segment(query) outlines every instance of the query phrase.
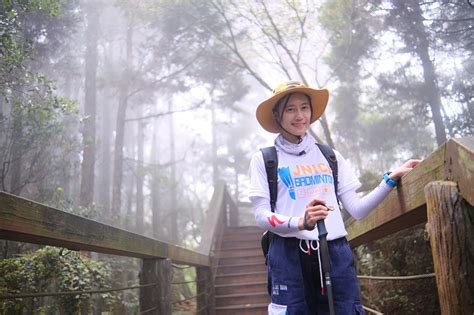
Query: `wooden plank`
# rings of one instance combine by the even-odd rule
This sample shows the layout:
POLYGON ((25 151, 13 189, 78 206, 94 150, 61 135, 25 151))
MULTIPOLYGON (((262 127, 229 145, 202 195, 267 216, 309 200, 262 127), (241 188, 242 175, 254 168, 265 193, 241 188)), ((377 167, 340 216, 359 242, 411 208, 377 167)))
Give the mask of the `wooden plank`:
POLYGON ((161 314, 170 315, 172 314, 172 305, 173 291, 171 286, 173 274, 171 261, 168 259, 143 259, 142 264, 142 268, 140 276, 140 284, 143 285, 156 283, 156 285, 149 287, 142 287, 140 290, 140 312, 147 314, 157 315, 161 314))
POLYGON ((0 192, 0 238, 10 240, 63 247, 75 250, 81 250, 142 258, 150 258, 154 257, 169 258, 178 263, 202 266, 209 266, 210 262, 209 257, 186 249, 149 238, 69 213, 4 192, 0 192))
POLYGON ((229 208, 229 226, 239 226, 239 209, 226 189, 225 195, 225 199, 227 204, 229 208))
POLYGON ((472 205, 474 201, 474 152, 474 137, 467 137, 460 139, 451 139, 428 157, 411 172, 402 178, 401 186, 390 193, 383 203, 362 220, 358 221, 350 219, 345 222, 348 232, 348 238, 352 247, 360 245, 426 221, 426 205, 424 188, 430 181, 445 180, 451 180, 458 184, 463 198, 472 205))
POLYGON ((218 232, 222 227, 225 205, 225 183, 221 181, 215 185, 215 189, 210 203, 208 211, 204 215, 203 226, 201 236, 202 234, 202 238, 199 247, 198 251, 204 254, 209 255, 218 232))
POLYGON ((474 254, 474 207, 463 200, 456 183, 447 181, 431 182, 425 189, 427 204, 428 219, 427 230, 429 234, 440 304, 441 314, 474 314, 474 307, 472 303, 474 295, 474 266, 471 261, 474 254))
POLYGON ((360 245, 426 221, 425 198, 423 189, 429 182, 444 179, 445 175, 444 165, 446 145, 443 145, 420 163, 414 170, 403 176, 400 187, 393 190, 382 203, 365 218, 361 220, 348 220, 346 224, 351 247, 355 247, 360 245))
POLYGON ((214 314, 215 305, 214 304, 215 300, 214 295, 214 279, 211 268, 207 267, 196 267, 197 291, 197 305, 196 314, 203 315, 214 314))
POLYGON ((468 201, 472 205, 474 205, 474 136, 458 139, 453 139, 447 142, 446 159, 447 166, 445 179, 447 180, 456 182, 460 191, 464 199, 468 201))

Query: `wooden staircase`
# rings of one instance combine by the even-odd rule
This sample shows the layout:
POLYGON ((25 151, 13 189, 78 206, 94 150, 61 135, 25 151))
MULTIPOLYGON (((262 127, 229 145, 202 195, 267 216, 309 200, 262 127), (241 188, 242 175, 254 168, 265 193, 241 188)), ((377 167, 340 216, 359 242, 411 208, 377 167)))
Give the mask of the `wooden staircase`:
POLYGON ((219 257, 215 282, 215 298, 216 314, 220 315, 223 314, 267 314, 267 309, 270 302, 270 298, 267 291, 267 275, 265 262, 260 245, 260 239, 263 231, 254 226, 246 226, 244 227, 228 227, 224 230, 220 249, 216 252, 216 256, 219 257))

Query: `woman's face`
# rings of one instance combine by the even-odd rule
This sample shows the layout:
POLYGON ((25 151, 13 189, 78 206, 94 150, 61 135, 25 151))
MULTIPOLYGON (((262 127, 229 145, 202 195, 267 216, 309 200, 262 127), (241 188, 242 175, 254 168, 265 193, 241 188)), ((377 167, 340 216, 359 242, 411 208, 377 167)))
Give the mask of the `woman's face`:
POLYGON ((300 93, 295 93, 290 96, 286 106, 281 110, 284 112, 280 112, 281 122, 282 127, 288 132, 294 135, 303 137, 305 135, 308 128, 310 124, 311 116, 311 106, 310 101, 307 95, 300 93))

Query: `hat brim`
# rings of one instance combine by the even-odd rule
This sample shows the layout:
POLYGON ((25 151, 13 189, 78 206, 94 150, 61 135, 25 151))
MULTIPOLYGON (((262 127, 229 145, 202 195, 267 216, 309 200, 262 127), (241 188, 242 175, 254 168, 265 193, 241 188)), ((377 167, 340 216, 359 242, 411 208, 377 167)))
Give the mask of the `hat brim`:
POLYGON ((269 132, 274 133, 280 133, 282 130, 278 123, 274 120, 273 109, 276 103, 283 97, 291 93, 302 93, 307 95, 311 98, 312 114, 310 121, 311 124, 321 117, 324 112, 328 102, 329 97, 329 93, 327 89, 314 89, 306 87, 297 87, 288 89, 269 98, 259 105, 256 110, 256 116, 258 121, 263 128, 269 132))

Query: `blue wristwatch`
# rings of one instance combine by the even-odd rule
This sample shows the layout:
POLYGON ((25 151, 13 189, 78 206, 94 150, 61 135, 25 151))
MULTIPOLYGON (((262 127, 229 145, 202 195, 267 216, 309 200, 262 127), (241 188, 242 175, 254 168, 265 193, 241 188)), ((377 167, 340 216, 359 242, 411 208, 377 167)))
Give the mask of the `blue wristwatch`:
POLYGON ((390 178, 389 175, 392 173, 389 171, 385 173, 384 172, 383 178, 384 180, 389 186, 394 187, 398 187, 398 182, 390 178))

